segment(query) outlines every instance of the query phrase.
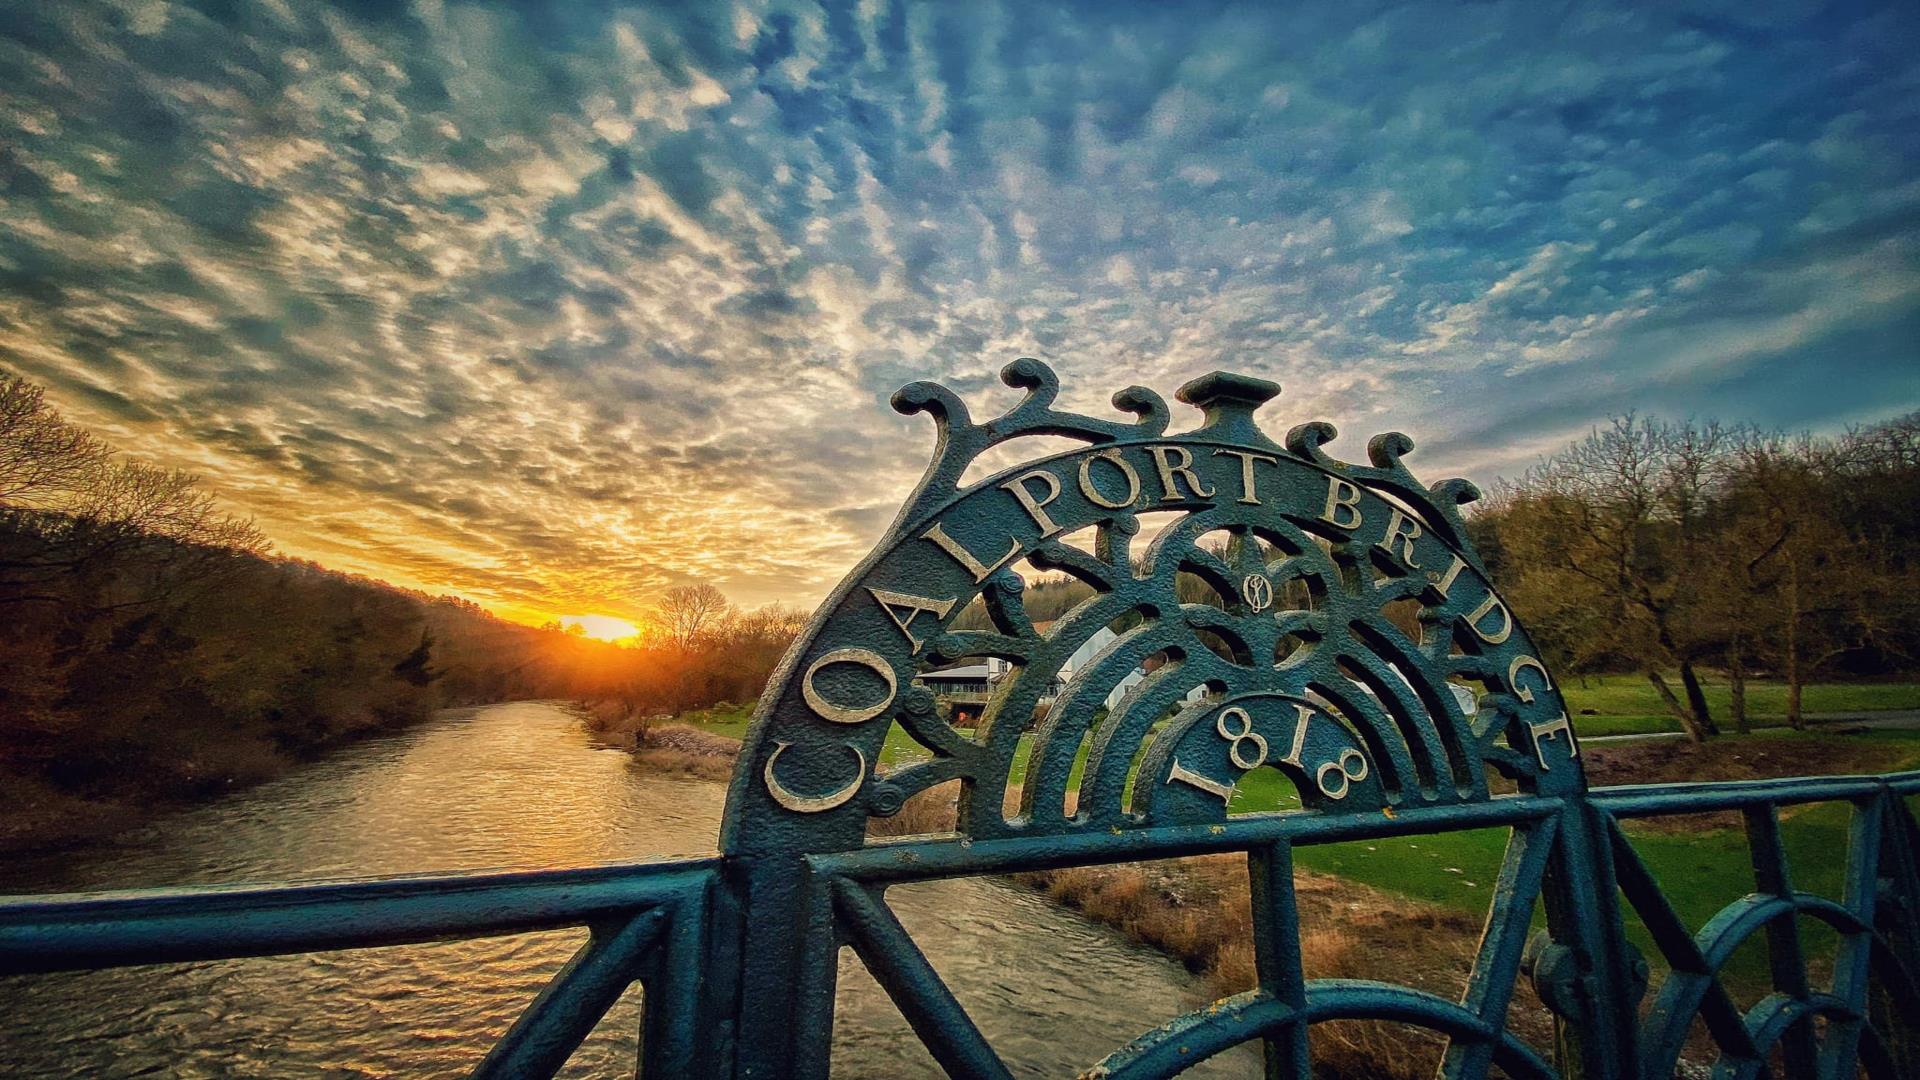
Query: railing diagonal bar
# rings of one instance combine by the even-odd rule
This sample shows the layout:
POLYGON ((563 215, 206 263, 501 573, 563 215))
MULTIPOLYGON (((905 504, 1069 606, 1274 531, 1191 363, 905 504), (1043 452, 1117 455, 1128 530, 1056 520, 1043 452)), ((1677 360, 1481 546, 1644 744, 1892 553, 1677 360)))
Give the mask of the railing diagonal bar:
MULTIPOLYGON (((1776 896, 1791 903, 1796 898, 1780 828, 1778 807, 1770 803, 1745 808, 1743 815, 1756 888, 1761 893, 1776 896)), ((1797 916, 1791 912, 1766 922, 1765 930, 1771 981, 1775 990, 1791 999, 1805 1002, 1811 990, 1797 916)), ((1797 1076, 1815 1075, 1816 1043, 1810 1022, 1788 1022, 1779 1033, 1779 1043, 1788 1075, 1797 1076)))
POLYGON ((885 903, 859 884, 837 879, 833 884, 835 906, 853 947, 937 1061, 953 1077, 1011 1080, 1010 1072, 885 903))
MULTIPOLYGON (((1514 828, 1494 889, 1487 921, 1462 1003, 1495 1029, 1503 1029, 1530 929, 1532 914, 1549 858, 1557 837, 1558 818, 1549 818, 1528 826, 1514 828)), ((1484 1077, 1494 1049, 1492 1040, 1450 1039, 1440 1074, 1448 1079, 1484 1077)))
MULTIPOLYGON (((553 1076, 616 1000, 640 974, 640 958, 653 947, 672 919, 669 909, 656 908, 620 922, 593 926, 589 941, 562 968, 506 1032, 472 1074, 474 1080, 514 1080, 553 1076)), ((658 1003, 647 1001, 650 1012, 658 1003)))
POLYGON ((1817 1075, 1824 1078, 1849 1075, 1856 1069, 1863 1026, 1867 1023, 1872 955, 1877 943, 1874 932, 1882 841, 1882 823, 1887 796, 1855 803, 1849 822, 1846 875, 1841 902, 1863 926, 1860 932, 1842 933, 1835 952, 1832 992, 1854 1015, 1844 1020, 1830 1019, 1818 1052, 1817 1075))
POLYGON ((1905 796, 1920 794, 1920 784, 1896 785, 1882 804, 1880 823, 1880 857, 1872 881, 1862 884, 1875 890, 1874 925, 1886 948, 1875 950, 1868 993, 1869 1026, 1863 1039, 1863 1058, 1881 1055, 1887 1064, 1884 1075, 1920 1076, 1920 830, 1905 796))
POLYGON ((1669 975, 1644 1023, 1643 1072, 1646 1076, 1669 1076, 1680 1055, 1693 1017, 1699 1014, 1722 1049, 1738 1056, 1752 1056, 1753 1050, 1744 1018, 1721 982, 1717 969, 1672 906, 1616 821, 1611 826, 1616 877, 1622 890, 1670 965, 1669 975))

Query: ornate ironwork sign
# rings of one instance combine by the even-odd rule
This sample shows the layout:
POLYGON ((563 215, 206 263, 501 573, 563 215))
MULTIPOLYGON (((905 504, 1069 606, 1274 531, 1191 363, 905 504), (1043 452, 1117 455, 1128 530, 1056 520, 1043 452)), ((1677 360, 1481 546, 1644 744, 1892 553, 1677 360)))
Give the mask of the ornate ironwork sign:
POLYGON ((1397 432, 1372 439, 1365 466, 1335 460, 1322 447, 1336 432, 1324 422, 1298 425, 1276 443, 1253 416, 1280 388, 1263 380, 1218 372, 1183 386, 1178 399, 1203 411, 1197 428, 1170 435, 1170 409, 1153 391, 1131 386, 1114 397, 1132 423, 1058 411, 1056 377, 1043 363, 1021 359, 1002 373, 1026 397, 1002 416, 976 423, 958 397, 934 383, 911 384, 893 398, 899 411, 931 413, 939 427, 938 450, 922 481, 876 550, 834 593, 763 699, 729 802, 726 850, 835 850, 861 846, 868 817, 894 815, 911 796, 948 780, 963 782, 959 834, 984 839, 1226 821, 1239 777, 1262 766, 1284 772, 1309 810, 1373 814, 1487 799, 1489 767, 1530 792, 1569 793, 1581 785, 1577 745, 1561 699, 1530 640, 1486 578, 1457 510, 1478 493, 1464 480, 1422 486, 1401 462, 1413 443, 1397 432), (955 729, 916 676, 964 657, 995 657, 1011 665, 974 731, 955 729), (1024 611, 1020 563, 1083 581, 1094 596, 1043 630, 1024 611), (962 474, 997 446, 1031 435, 1063 436, 1086 446, 1013 466, 962 488, 962 474), (880 776, 878 754, 893 723, 931 751, 933 760, 880 776), (1119 627, 1118 636, 1078 671, 1063 667, 1097 633, 1119 627), (1109 707, 1113 687, 1150 660, 1155 669, 1109 707), (954 628, 977 597, 991 626, 954 628), (1143 537, 1142 517, 1171 517, 1154 537, 1143 537), (1029 749, 1022 736, 1044 708, 1029 749))
POLYGON ((948 389, 918 382, 895 395, 896 409, 933 416, 939 444, 925 475, 880 543, 828 599, 770 682, 740 753, 716 859, 517 874, 0 901, 0 975, 346 948, 587 925, 591 939, 475 1069, 486 1077, 551 1076, 629 984, 644 984, 643 1074, 771 1079, 828 1077, 839 951, 850 945, 951 1076, 1004 1078, 1009 1070, 889 908, 886 889, 900 882, 1216 852, 1246 855, 1258 985, 1146 1032, 1089 1068, 1088 1077, 1168 1077, 1240 1043, 1259 1042, 1269 1076, 1311 1077, 1314 1025, 1343 1018, 1424 1026, 1447 1039, 1442 1076, 1668 1080, 1699 1025, 1717 1077, 1920 1077, 1920 835, 1908 800, 1920 795, 1920 774, 1587 789, 1579 746, 1553 676, 1476 556, 1457 508, 1476 494, 1464 480, 1422 486, 1402 463, 1413 444, 1398 433, 1373 438, 1364 465, 1330 457, 1328 424, 1302 423, 1276 442, 1254 420, 1278 386, 1218 372, 1181 388, 1199 423, 1176 434, 1163 399, 1136 386, 1114 396, 1129 421, 1061 412, 1053 372, 1023 359, 1002 372, 1024 400, 982 423, 948 389), (1464 993, 1452 1000, 1391 982, 1306 978, 1291 862, 1297 847, 1492 826, 1508 830, 1507 848, 1464 993), (1698 927, 1682 920, 1638 855, 1624 819, 1735 810, 1745 822, 1755 886, 1698 927), (1840 896, 1819 896, 1793 883, 1779 825, 1784 807, 1844 802, 1852 815, 1840 896), (873 840, 868 826, 950 782, 961 790, 951 831, 873 840), (1721 979, 1730 958, 1749 941, 1764 941, 1772 991, 1743 1009, 1721 979), (1554 1016, 1559 1036, 1550 1052, 1512 1034, 1508 1008, 1523 977, 1554 1016), (1023 568, 1079 581, 1076 604, 1051 621, 1031 617, 1023 568), (1259 769, 1282 776, 1298 807, 1242 813, 1241 786, 1259 769), (1079 444, 963 482, 1028 435, 1079 444), (1810 963, 1799 925, 1822 923, 1837 943, 1830 965, 1810 963), (1637 918, 1662 967, 1656 991, 1622 911, 1637 918), (925 749, 911 764, 882 768, 890 732, 925 749), (930 686, 943 678, 986 700, 948 709, 930 686))

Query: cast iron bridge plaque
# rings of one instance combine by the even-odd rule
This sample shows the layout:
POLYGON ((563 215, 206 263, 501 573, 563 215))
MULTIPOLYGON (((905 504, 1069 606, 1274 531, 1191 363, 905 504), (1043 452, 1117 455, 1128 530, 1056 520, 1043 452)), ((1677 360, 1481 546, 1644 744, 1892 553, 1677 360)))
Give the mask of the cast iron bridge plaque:
POLYGON ((1373 438, 1363 465, 1330 457, 1331 425, 1305 422, 1275 442, 1254 420, 1276 384, 1219 372, 1188 383, 1177 397, 1202 411, 1198 427, 1170 434, 1171 410, 1155 392, 1131 386, 1113 397, 1129 420, 1060 411, 1054 372, 1023 358, 1001 374, 1025 399, 983 423, 947 388, 918 382, 894 395, 896 410, 931 414, 940 435, 932 464, 877 547, 829 597, 771 679, 752 722, 729 793, 717 858, 690 862, 324 885, 23 899, 0 904, 0 972, 19 973, 356 947, 586 925, 591 939, 476 1069, 477 1076, 551 1076, 627 985, 645 984, 641 1070, 655 1076, 826 1077, 838 954, 851 945, 943 1068, 956 1077, 1007 1077, 1007 1068, 887 906, 895 883, 1223 851, 1247 856, 1258 986, 1152 1029, 1088 1068, 1092 1077, 1166 1077, 1243 1042, 1262 1043, 1269 1076, 1309 1077, 1315 1023, 1343 1018, 1401 1021, 1446 1037, 1442 1075, 1666 1080, 1700 1020, 1723 1076, 1920 1077, 1920 865, 1910 796, 1920 793, 1920 774, 1587 789, 1577 740, 1551 671, 1487 577, 1457 509, 1478 494, 1461 479, 1423 486, 1401 462, 1413 443, 1398 433, 1373 438), (1301 845, 1485 827, 1510 830, 1483 937, 1458 1000, 1386 982, 1309 979, 1302 972, 1291 853, 1301 845), (1636 853, 1621 819, 1732 809, 1745 816, 1755 887, 1697 929, 1682 922, 1636 853), (1781 807, 1848 802, 1853 818, 1841 896, 1819 897, 1792 884, 1779 833, 1781 807), (976 727, 954 727, 916 677, 965 657, 1006 662, 976 727), (876 840, 867 825, 957 782, 957 818, 951 833, 876 840), (1082 581, 1091 596, 1044 627, 1026 613, 1019 563, 1082 581), (1730 955, 1754 937, 1767 947, 1773 991, 1743 1011, 1720 979, 1730 955), (1508 1006, 1522 977, 1556 1015, 1557 1045, 1542 1052, 1509 1031, 1508 1006), (1080 444, 963 485, 968 469, 1010 441, 1039 434, 1080 444), (1241 777, 1275 769, 1299 796, 1297 810, 1237 813, 1241 777), (1829 970, 1813 976, 1798 921, 1826 923, 1838 942, 1829 970), (1628 940, 1623 910, 1642 922, 1667 972, 1649 999, 1647 962, 1628 940), (885 772, 881 746, 895 725, 928 751, 927 759, 885 772), (1070 659, 1098 634, 1105 644, 1069 669, 1070 659))

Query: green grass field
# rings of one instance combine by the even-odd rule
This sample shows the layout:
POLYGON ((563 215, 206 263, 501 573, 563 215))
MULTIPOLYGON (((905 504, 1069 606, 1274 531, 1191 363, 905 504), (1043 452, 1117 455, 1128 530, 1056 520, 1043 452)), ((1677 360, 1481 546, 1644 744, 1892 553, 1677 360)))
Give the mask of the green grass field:
MULTIPOLYGON (((1570 678, 1560 688, 1579 733, 1585 737, 1681 730, 1675 720, 1667 713, 1654 688, 1641 675, 1601 675, 1570 678), (1595 716, 1581 713, 1590 708, 1595 716)), ((1803 687, 1803 710, 1809 714, 1863 712, 1920 708, 1920 683, 1821 683, 1803 687)), ((1755 727, 1784 726, 1786 686, 1783 682, 1750 680, 1747 687, 1748 714, 1755 727)), ((1730 694, 1724 678, 1706 677, 1702 682, 1710 710, 1723 728, 1729 727, 1730 694)), ((1677 677, 1669 680, 1679 694, 1677 677)))
POLYGON ((673 717, 674 722, 696 726, 706 731, 738 740, 744 738, 755 705, 751 703, 741 704, 723 703, 709 708, 679 714, 673 717))

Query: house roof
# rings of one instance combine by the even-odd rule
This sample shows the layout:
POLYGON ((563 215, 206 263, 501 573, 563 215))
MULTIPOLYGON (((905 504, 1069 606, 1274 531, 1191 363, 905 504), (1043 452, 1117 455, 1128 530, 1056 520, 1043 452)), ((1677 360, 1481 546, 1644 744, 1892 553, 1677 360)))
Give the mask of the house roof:
POLYGON ((973 664, 940 669, 923 673, 916 677, 919 681, 987 681, 994 672, 987 664, 973 664))

